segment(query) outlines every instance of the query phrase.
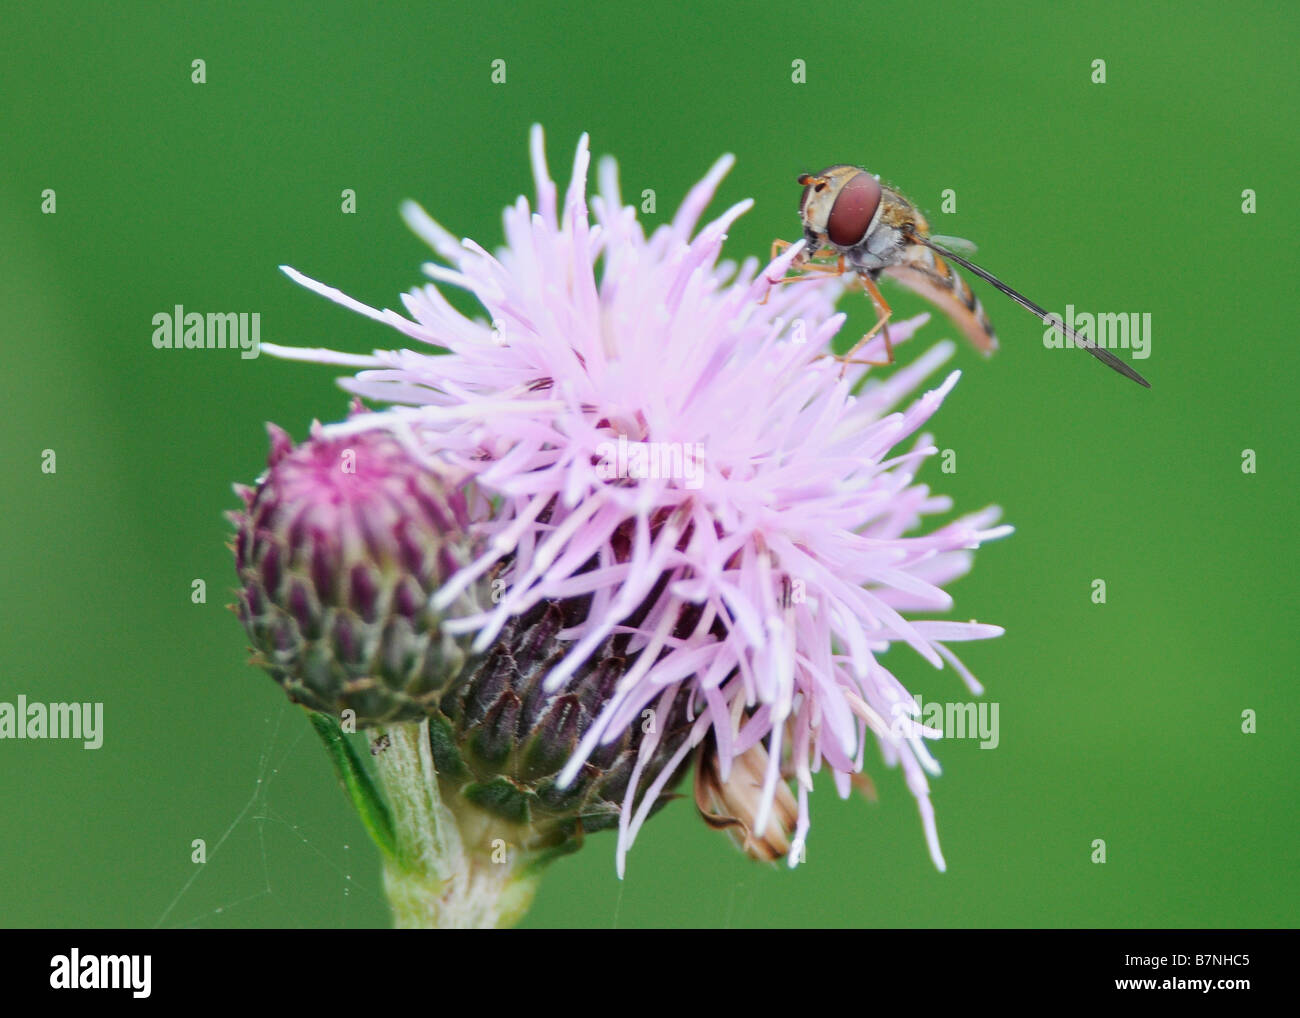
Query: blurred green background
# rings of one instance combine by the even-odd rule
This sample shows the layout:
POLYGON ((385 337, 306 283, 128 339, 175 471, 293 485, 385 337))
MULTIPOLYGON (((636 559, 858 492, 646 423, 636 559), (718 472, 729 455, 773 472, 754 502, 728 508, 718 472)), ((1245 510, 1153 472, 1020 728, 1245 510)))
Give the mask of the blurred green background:
MULTIPOLYGON (((625 195, 655 188, 660 222, 723 150, 739 158, 713 209, 752 195, 757 204, 730 233, 729 255, 766 254, 773 237, 798 237, 796 173, 840 161, 866 164, 929 210, 935 231, 977 239, 982 262, 1048 307, 1152 313, 1148 393, 1076 352, 1047 352, 1033 318, 978 285, 1003 342, 992 361, 961 345, 962 380, 933 423, 939 446, 958 452, 954 476, 930 462, 923 477, 966 510, 998 502, 1018 533, 979 552, 974 573, 954 586, 955 616, 1004 624, 1005 638, 966 646, 964 657, 1000 705, 1001 746, 941 743, 933 796, 949 872, 935 873, 903 778, 869 754, 881 802, 841 801, 819 782, 807 865, 794 872, 752 864, 678 801, 646 828, 619 883, 609 834, 550 869, 527 926, 1292 926, 1297 924, 1296 572, 1295 125, 1297 18, 1287 5, 927 5, 642 3, 593 6, 504 4, 8 5, 0 38, 0 335, 4 516, 0 700, 103 700, 106 736, 98 752, 59 742, 0 742, 0 923, 7 926, 362 926, 387 924, 376 859, 302 713, 245 660, 243 631, 224 607, 234 580, 222 512, 236 505, 229 486, 262 470, 267 419, 301 437, 311 419, 343 416, 334 370, 218 351, 154 351, 151 316, 171 308, 261 312, 263 341, 367 351, 401 337, 293 286, 276 268, 285 261, 375 306, 396 306, 428 253, 398 219, 400 200, 415 197, 451 230, 496 247, 502 207, 530 188, 526 129, 544 123, 552 169, 564 181, 579 132, 619 159, 625 195), (207 839, 207 866, 190 863, 192 839, 207 839), (356 189, 358 214, 340 214, 342 189, 356 189), (958 213, 940 214, 942 189, 956 189, 958 213), (1108 863, 1089 862, 1094 838, 1107 840, 1108 863), (207 581, 208 603, 190 603, 193 579, 207 581), (1258 192, 1258 214, 1241 213, 1244 188, 1258 192), (57 214, 40 214, 44 189, 57 191, 57 214), (1258 734, 1241 733, 1244 709, 1258 712, 1258 734), (39 470, 45 448, 57 451, 57 475, 39 470), (1095 577, 1108 582, 1107 604, 1090 601, 1095 577), (505 85, 489 81, 495 58, 508 62, 505 85), (206 60, 207 84, 191 83, 193 59, 206 60), (807 84, 791 83, 794 59, 807 61, 807 84), (1106 60, 1107 83, 1092 84, 1092 60, 1106 60), (1258 473, 1241 471, 1246 448, 1257 451, 1258 473)), ((888 662, 928 700, 967 699, 959 682, 899 648, 888 662)), ((954 330, 938 317, 903 358, 954 330)), ((858 297, 846 334, 870 324, 858 297)), ((891 289, 903 316, 925 305, 891 289)))

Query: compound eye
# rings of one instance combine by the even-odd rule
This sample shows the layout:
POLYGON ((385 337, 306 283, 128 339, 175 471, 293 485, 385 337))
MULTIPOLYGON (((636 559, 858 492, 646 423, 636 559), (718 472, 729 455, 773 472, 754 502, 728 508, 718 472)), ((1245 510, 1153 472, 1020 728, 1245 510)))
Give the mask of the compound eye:
POLYGON ((827 222, 827 234, 832 243, 841 247, 850 247, 860 242, 864 237, 880 203, 881 189, 879 182, 869 173, 861 171, 848 180, 842 187, 833 204, 827 222))

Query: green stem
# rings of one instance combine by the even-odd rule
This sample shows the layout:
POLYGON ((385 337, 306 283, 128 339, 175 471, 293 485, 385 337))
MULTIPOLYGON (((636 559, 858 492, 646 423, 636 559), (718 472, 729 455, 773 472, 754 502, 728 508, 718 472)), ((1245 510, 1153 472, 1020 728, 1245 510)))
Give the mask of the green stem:
POLYGON ((537 876, 521 874, 511 866, 491 863, 481 858, 467 860, 467 867, 446 880, 433 879, 426 873, 403 869, 391 861, 386 861, 384 869, 384 885, 393 914, 395 927, 402 929, 423 928, 459 929, 472 928, 497 928, 513 926, 523 917, 531 903, 536 890, 537 876))
POLYGON ((484 851, 483 844, 492 844, 475 823, 476 811, 461 819, 470 822, 473 849, 467 849, 458 818, 442 801, 430 744, 427 722, 402 724, 376 730, 374 763, 379 789, 334 718, 312 711, 311 720, 333 761, 336 772, 369 834, 382 851, 385 889, 397 928, 490 928, 515 925, 530 906, 537 884, 536 868, 509 856, 502 840, 496 850, 484 851))
POLYGON ((374 757, 377 775, 390 811, 395 850, 384 858, 384 883, 397 928, 488 928, 512 925, 522 917, 533 897, 537 880, 534 874, 522 872, 515 859, 500 846, 500 851, 485 850, 480 838, 466 843, 459 819, 442 800, 426 722, 379 728, 377 745, 385 747, 374 757))

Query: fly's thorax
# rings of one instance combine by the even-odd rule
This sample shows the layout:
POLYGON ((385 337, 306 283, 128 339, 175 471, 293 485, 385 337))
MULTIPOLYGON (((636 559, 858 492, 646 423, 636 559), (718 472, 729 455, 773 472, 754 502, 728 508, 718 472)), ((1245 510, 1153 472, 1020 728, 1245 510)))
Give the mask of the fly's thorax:
POLYGON ((904 260, 907 244, 901 231, 893 227, 878 223, 869 234, 859 243, 843 250, 846 264, 854 270, 870 273, 876 273, 889 266, 898 264, 904 260))
POLYGON ((923 236, 928 236, 930 229, 928 222, 922 213, 910 200, 894 189, 887 187, 882 187, 882 194, 880 223, 885 226, 923 236))

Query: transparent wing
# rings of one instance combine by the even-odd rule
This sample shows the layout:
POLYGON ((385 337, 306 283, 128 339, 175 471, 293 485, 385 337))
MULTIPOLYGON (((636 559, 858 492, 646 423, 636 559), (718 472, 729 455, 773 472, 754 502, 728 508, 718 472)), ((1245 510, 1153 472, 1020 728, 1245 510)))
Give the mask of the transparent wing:
POLYGON ((977 245, 972 241, 962 238, 935 234, 929 238, 936 243, 950 250, 960 254, 975 254, 978 250, 977 245))
POLYGON ((1108 366, 1146 388, 1150 388, 1150 383, 1138 372, 1111 352, 1078 335, 1061 321, 1059 316, 1051 315, 1040 306, 1016 291, 985 270, 937 244, 931 239, 912 234, 910 238, 913 242, 929 247, 949 260, 970 271, 1034 314, 1046 324, 1053 326, 1108 366))

